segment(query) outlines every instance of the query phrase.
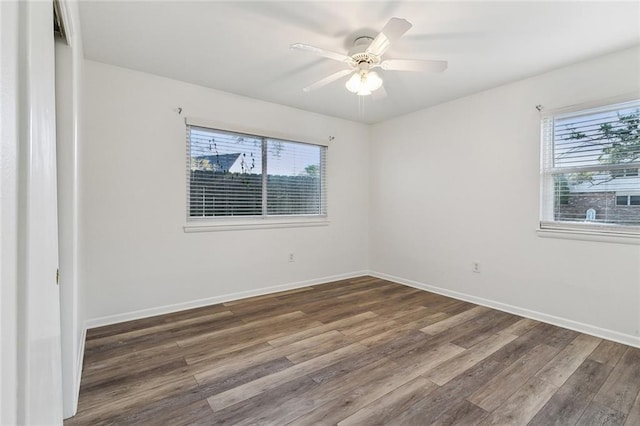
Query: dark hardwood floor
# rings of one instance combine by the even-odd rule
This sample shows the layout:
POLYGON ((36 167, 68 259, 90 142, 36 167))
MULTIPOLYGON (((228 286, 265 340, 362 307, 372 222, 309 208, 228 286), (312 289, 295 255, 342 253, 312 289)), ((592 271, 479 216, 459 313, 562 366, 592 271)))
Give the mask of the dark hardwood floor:
POLYGON ((565 425, 640 425, 640 350, 580 333, 370 277, 364 277, 258 297, 88 330, 78 414, 64 425, 132 424, 167 425, 257 424, 422 425, 434 424, 565 425))

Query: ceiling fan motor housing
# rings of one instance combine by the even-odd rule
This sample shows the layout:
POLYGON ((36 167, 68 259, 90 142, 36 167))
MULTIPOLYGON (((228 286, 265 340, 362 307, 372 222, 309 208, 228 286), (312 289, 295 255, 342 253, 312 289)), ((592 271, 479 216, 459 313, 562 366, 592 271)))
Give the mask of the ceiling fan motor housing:
POLYGON ((355 39, 353 47, 349 52, 349 56, 353 59, 356 65, 360 65, 366 63, 372 65, 380 63, 380 57, 366 52, 366 50, 369 46, 373 40, 373 38, 368 36, 362 36, 355 39))

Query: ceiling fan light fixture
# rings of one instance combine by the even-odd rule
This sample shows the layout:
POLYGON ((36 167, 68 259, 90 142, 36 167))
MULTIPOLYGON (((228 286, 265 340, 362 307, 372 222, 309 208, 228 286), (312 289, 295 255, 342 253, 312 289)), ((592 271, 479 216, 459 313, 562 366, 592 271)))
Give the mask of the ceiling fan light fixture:
POLYGON ((360 89, 361 85, 361 76, 359 73, 355 73, 349 79, 346 83, 345 86, 349 91, 353 93, 357 93, 360 89))
POLYGON ((353 74, 351 78, 346 82, 345 86, 350 92, 355 93, 360 96, 366 96, 370 94, 381 87, 383 82, 377 73, 373 72, 363 71, 362 72, 353 74))
POLYGON ((383 81, 382 80, 376 72, 369 72, 366 77, 366 84, 369 90, 372 91, 378 90, 382 85, 383 81))

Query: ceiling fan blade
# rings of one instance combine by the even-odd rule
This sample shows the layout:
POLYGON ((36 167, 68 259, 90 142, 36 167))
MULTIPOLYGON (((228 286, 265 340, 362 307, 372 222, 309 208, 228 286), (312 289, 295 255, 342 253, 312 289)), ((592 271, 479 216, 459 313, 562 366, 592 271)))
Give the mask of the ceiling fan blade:
POLYGON ((412 24, 405 19, 397 18, 394 17, 390 19, 381 31, 371 43, 366 52, 374 55, 381 56, 387 50, 391 43, 396 41, 412 27, 412 24))
POLYGON ((304 88, 303 87, 303 91, 308 92, 315 90, 324 86, 345 76, 353 72, 353 70, 349 69, 345 69, 347 70, 342 70, 328 76, 304 88))
POLYGON ((394 59, 389 59, 384 61, 380 65, 380 67, 385 70, 411 71, 422 72, 441 72, 447 69, 448 65, 447 61, 427 60, 416 60, 394 59))
POLYGON ((349 56, 339 53, 304 44, 298 43, 290 45, 290 48, 304 51, 308 52, 331 59, 350 64, 353 64, 353 59, 349 56))

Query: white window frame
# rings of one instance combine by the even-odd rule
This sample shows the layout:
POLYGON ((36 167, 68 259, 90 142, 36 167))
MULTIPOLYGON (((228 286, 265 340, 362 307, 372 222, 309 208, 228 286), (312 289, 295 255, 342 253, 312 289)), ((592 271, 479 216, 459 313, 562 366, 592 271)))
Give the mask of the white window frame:
POLYGON ((568 115, 585 112, 597 112, 597 110, 610 110, 612 106, 618 105, 622 108, 625 103, 638 103, 639 95, 635 93, 596 102, 587 103, 545 111, 541 115, 540 138, 541 143, 540 152, 540 182, 539 225, 536 233, 541 237, 597 241, 640 245, 640 226, 634 226, 590 223, 586 221, 582 223, 558 221, 553 221, 553 207, 553 203, 544 197, 553 197, 553 175, 563 171, 571 171, 567 169, 555 169, 549 166, 553 164, 553 150, 554 146, 553 135, 553 120, 568 115))
POLYGON ((190 183, 189 166, 185 175, 186 181, 186 213, 186 222, 183 228, 185 233, 258 229, 289 228, 329 226, 329 221, 327 201, 329 194, 327 186, 329 143, 316 139, 288 133, 264 129, 250 128, 198 118, 186 117, 185 121, 187 133, 186 138, 186 147, 187 163, 190 163, 189 152, 190 148, 189 133, 189 127, 195 127, 233 133, 248 135, 265 140, 270 139, 280 140, 284 142, 303 143, 319 146, 326 148, 324 158, 325 163, 324 168, 325 176, 323 180, 324 184, 323 195, 324 213, 315 215, 268 215, 264 213, 259 216, 245 216, 231 217, 227 216, 207 217, 193 217, 189 215, 189 187, 190 183))

